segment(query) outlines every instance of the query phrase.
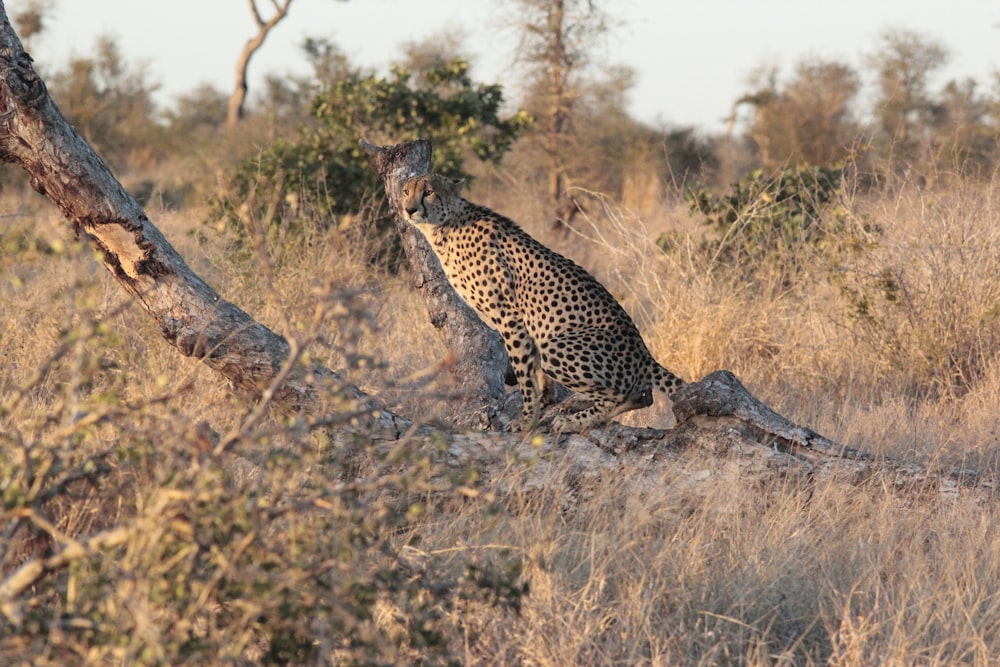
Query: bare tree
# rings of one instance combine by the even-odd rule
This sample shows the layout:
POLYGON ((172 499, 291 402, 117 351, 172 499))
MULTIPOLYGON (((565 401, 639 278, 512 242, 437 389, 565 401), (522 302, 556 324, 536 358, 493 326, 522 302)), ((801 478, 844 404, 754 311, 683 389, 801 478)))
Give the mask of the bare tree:
POLYGON ((769 68, 757 72, 750 82, 756 90, 739 98, 734 105, 734 117, 738 107, 745 104, 753 107, 754 114, 747 131, 759 150, 761 165, 770 170, 790 163, 825 166, 846 158, 859 134, 859 128, 852 117, 852 104, 860 85, 858 76, 850 66, 834 61, 802 60, 796 67, 794 77, 779 86, 777 70, 769 68))
POLYGON ((29 46, 33 39, 44 32, 47 27, 49 18, 54 8, 54 0, 28 0, 19 10, 13 13, 12 18, 22 39, 29 46))
POLYGON ((923 133, 932 125, 936 107, 929 90, 929 80, 932 74, 946 63, 948 58, 948 51, 932 39, 910 31, 889 30, 881 35, 879 50, 869 57, 869 65, 877 75, 879 94, 875 111, 882 133, 880 139, 886 149, 905 163, 918 160, 926 138, 923 133))
POLYGON ((574 147, 570 139, 573 133, 574 106, 581 94, 581 76, 588 63, 588 56, 598 36, 607 31, 607 24, 604 14, 593 0, 516 0, 520 10, 518 58, 528 71, 530 89, 527 104, 538 120, 539 144, 547 162, 549 199, 554 209, 554 227, 563 228, 578 210, 577 205, 567 193, 568 155, 574 147))
POLYGON ((262 16, 257 0, 247 0, 257 28, 257 33, 246 42, 237 61, 236 72, 236 83, 233 91, 230 96, 227 109, 227 124, 232 126, 238 123, 244 116, 244 110, 248 89, 248 70, 250 61, 256 52, 260 49, 271 30, 287 16, 292 0, 269 0, 274 12, 270 18, 266 19, 262 16))
POLYGON ((447 31, 431 34, 404 44, 402 50, 402 57, 398 65, 410 72, 414 86, 420 86, 425 82, 428 73, 444 67, 462 57, 464 46, 465 36, 462 31, 450 27, 447 31))

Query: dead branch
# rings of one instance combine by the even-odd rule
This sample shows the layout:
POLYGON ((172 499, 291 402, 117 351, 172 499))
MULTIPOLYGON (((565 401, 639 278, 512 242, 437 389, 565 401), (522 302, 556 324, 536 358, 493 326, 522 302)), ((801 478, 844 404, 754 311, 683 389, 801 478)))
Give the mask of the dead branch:
POLYGON ((244 108, 248 90, 248 70, 250 61, 254 55, 262 46, 270 31, 287 16, 292 0, 284 0, 280 3, 276 0, 271 0, 271 4, 275 13, 269 19, 265 20, 260 11, 255 0, 249 0, 250 9, 257 27, 257 33, 246 41, 237 61, 236 72, 236 82, 227 104, 227 124, 233 126, 240 122, 244 115, 244 108))

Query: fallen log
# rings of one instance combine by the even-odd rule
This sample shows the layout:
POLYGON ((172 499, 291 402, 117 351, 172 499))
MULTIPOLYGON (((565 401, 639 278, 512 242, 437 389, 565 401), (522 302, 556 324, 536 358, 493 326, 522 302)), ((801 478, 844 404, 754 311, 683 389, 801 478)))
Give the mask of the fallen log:
POLYGON ((82 136, 64 118, 32 64, 0 3, 0 161, 20 166, 29 174, 31 186, 60 209, 77 236, 90 242, 113 278, 148 314, 162 338, 183 356, 194 357, 226 378, 237 389, 264 407, 272 405, 285 412, 313 414, 324 410, 335 391, 343 400, 340 407, 346 412, 359 412, 367 416, 367 424, 390 434, 401 432, 409 425, 329 369, 297 363, 302 350, 263 325, 221 295, 194 273, 82 136))

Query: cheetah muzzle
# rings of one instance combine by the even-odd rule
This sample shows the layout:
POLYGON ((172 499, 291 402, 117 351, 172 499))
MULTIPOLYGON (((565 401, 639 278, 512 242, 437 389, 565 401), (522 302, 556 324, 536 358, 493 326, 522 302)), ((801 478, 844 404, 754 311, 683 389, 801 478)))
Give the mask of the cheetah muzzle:
POLYGON ((685 382, 654 360, 631 318, 604 286, 577 264, 539 243, 513 221, 485 207, 471 203, 460 195, 464 182, 436 174, 425 174, 408 179, 402 187, 402 206, 409 221, 425 236, 452 286, 486 323, 501 334, 524 401, 523 426, 530 429, 540 422, 542 402, 549 397, 552 379, 578 394, 589 404, 579 411, 553 418, 552 428, 560 432, 583 431, 625 412, 651 405, 653 387, 671 396, 685 382))

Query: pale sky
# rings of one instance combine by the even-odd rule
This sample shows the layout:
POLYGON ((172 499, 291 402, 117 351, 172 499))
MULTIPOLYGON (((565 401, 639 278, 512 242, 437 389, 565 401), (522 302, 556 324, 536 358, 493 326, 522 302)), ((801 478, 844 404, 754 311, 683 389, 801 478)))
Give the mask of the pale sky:
MULTIPOLYGON (((776 64, 786 73, 805 56, 837 59, 860 69, 865 55, 874 51, 878 34, 889 28, 911 29, 939 42, 950 52, 950 60, 935 88, 950 78, 972 77, 987 89, 1000 65, 1000 3, 987 0, 605 0, 599 3, 617 24, 598 55, 609 64, 630 65, 639 75, 630 96, 631 112, 638 119, 655 124, 692 125, 706 131, 718 131, 734 100, 747 90, 748 75, 761 65, 776 64)), ((145 63, 151 80, 161 85, 160 102, 168 106, 172 97, 206 81, 228 92, 233 84, 236 59, 242 45, 255 31, 246 0, 55 0, 54 22, 30 50, 36 61, 47 67, 62 66, 70 54, 88 54, 100 34, 115 36, 126 55, 145 63)), ((512 68, 514 38, 504 27, 515 3, 502 0, 294 0, 288 18, 275 29, 251 64, 251 85, 268 73, 307 73, 300 46, 306 36, 329 38, 338 44, 355 64, 382 70, 400 54, 399 45, 437 34, 446 29, 459 29, 466 35, 464 52, 473 60, 473 77, 484 82, 517 83, 512 68)), ((25 0, 6 0, 7 9, 12 14, 25 0)))

